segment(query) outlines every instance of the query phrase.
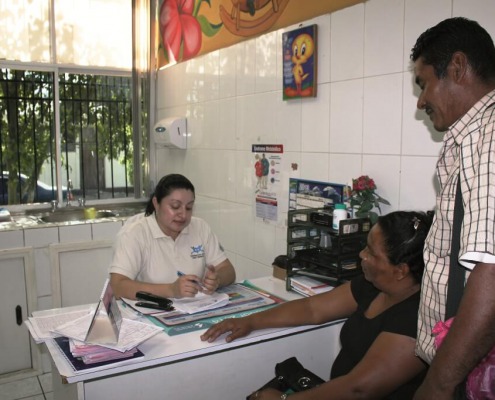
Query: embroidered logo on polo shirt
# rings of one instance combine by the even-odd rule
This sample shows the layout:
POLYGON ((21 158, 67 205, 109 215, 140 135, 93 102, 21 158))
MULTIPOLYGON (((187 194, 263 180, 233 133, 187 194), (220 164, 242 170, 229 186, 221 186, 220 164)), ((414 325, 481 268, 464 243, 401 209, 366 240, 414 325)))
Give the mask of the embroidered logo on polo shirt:
POLYGON ((196 246, 191 246, 192 251, 191 253, 191 257, 192 259, 203 258, 204 256, 204 250, 203 245, 200 245, 196 246))

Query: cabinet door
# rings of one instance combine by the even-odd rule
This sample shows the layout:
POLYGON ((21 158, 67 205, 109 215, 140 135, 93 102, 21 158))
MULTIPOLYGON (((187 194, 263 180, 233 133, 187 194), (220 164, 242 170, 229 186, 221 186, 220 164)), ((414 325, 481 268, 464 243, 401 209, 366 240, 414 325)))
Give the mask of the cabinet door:
POLYGON ((97 303, 100 297, 105 281, 108 277, 108 271, 111 260, 113 241, 96 241, 76 243, 56 244, 50 246, 50 255, 52 267, 52 285, 53 307, 65 307, 86 304, 97 303))
POLYGON ((34 286, 34 270, 32 254, 32 249, 20 249, 16 250, 0 250, 0 291, 1 295, 0 310, 0 375, 22 370, 34 368, 31 350, 29 331, 23 323, 35 308, 33 302, 36 297, 34 286))

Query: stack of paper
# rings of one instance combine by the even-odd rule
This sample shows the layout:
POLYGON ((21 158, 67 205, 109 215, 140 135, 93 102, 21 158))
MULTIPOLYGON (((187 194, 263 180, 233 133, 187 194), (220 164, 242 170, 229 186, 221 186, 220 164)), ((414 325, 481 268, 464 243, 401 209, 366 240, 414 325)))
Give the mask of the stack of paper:
MULTIPOLYGON (((115 345, 105 344, 104 347, 122 352, 130 350, 159 332, 163 331, 162 327, 124 318, 122 321, 122 325, 120 331, 118 341, 115 345)), ((93 316, 89 314, 75 320, 54 328, 51 332, 79 341, 84 342, 93 316)))
POLYGON ((305 296, 311 296, 322 293, 327 292, 335 288, 332 286, 312 278, 305 276, 296 276, 290 278, 291 288, 295 291, 305 296))
POLYGON ((67 360, 68 364, 75 372, 84 371, 94 371, 108 368, 110 364, 114 366, 119 365, 123 365, 133 363, 138 359, 143 358, 144 354, 138 349, 134 349, 131 351, 123 353, 115 352, 122 355, 120 356, 116 355, 110 359, 98 359, 100 355, 78 357, 74 356, 72 352, 71 353, 72 340, 65 337, 58 337, 53 340, 61 356, 62 356, 67 360), (86 358, 84 362, 82 358, 86 358))
POLYGON ((209 295, 199 292, 195 297, 189 298, 172 299, 174 308, 182 313, 193 314, 222 307, 229 303, 229 298, 228 294, 224 293, 214 292, 213 294, 209 295))
POLYGON ((84 316, 91 315, 90 313, 94 312, 94 309, 88 308, 88 309, 62 313, 56 313, 42 316, 30 317, 24 322, 36 343, 41 343, 47 340, 57 337, 58 335, 52 332, 55 328, 69 322, 84 316))
POLYGON ((131 349, 123 352, 116 350, 110 349, 106 347, 97 345, 93 345, 71 339, 69 341, 70 351, 73 356, 82 360, 86 364, 91 364, 115 360, 119 360, 129 358, 133 356, 138 351, 137 346, 131 349))

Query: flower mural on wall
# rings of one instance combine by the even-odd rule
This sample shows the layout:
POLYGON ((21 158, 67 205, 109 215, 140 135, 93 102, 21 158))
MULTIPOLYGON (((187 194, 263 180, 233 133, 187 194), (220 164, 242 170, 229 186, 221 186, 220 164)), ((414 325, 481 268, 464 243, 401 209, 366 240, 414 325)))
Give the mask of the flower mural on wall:
POLYGON ((171 63, 182 62, 206 53, 223 48, 250 38, 311 19, 359 3, 365 2, 365 0, 341 0, 300 2, 302 0, 159 0, 159 13, 156 27, 159 37, 156 52, 158 68, 163 67, 171 63))
POLYGON ((198 54, 201 48, 202 42, 202 35, 212 36, 216 34, 223 24, 211 24, 206 17, 198 14, 200 7, 203 2, 210 4, 209 0, 163 0, 160 10, 159 18, 160 36, 160 46, 169 62, 183 61, 191 58, 198 54))

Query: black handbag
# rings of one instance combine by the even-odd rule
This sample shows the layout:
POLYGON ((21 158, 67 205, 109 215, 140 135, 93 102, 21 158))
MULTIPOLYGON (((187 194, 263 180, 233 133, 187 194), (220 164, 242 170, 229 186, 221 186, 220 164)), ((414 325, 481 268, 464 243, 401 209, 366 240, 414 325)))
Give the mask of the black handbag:
POLYGON ((291 357, 280 363, 277 363, 275 367, 275 377, 257 390, 262 390, 268 388, 272 388, 284 392, 290 393, 304 391, 316 387, 325 382, 324 380, 312 372, 308 370, 298 361, 296 357, 291 357))

